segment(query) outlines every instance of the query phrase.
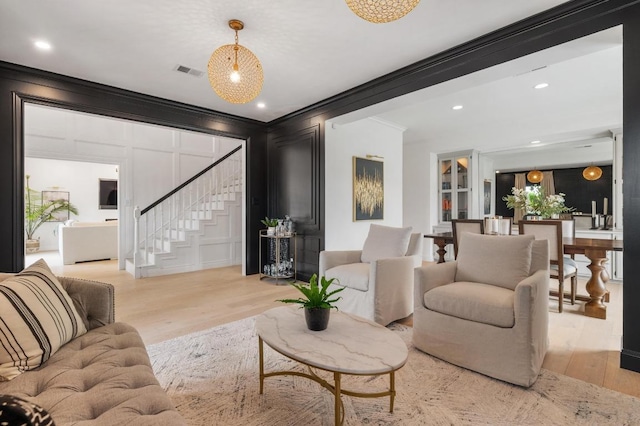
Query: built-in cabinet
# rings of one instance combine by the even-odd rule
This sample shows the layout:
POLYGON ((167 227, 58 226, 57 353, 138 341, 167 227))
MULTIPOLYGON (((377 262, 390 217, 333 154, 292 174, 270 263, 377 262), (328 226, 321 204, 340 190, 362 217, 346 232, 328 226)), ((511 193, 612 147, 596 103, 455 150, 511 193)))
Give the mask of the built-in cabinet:
MULTIPOLYGON (((433 226, 433 233, 452 232, 451 219, 465 219, 482 217, 477 210, 477 204, 474 200, 473 190, 478 187, 477 169, 477 154, 473 151, 462 151, 438 155, 438 175, 438 224, 433 226)), ((453 245, 446 246, 447 252, 445 256, 446 261, 454 260, 453 253, 453 245)), ((438 257, 434 249, 434 259, 438 257)))
POLYGON ((439 181, 439 222, 449 222, 453 219, 466 219, 471 217, 472 197, 472 156, 470 153, 446 154, 438 158, 439 181))

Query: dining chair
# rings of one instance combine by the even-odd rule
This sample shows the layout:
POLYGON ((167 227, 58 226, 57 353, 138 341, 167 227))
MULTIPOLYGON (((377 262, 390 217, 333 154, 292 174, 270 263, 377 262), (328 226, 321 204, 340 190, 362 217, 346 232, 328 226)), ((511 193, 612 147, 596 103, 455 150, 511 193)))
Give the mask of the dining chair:
POLYGON ((466 232, 471 233, 480 234, 484 234, 484 219, 454 219, 451 221, 452 225, 454 252, 455 259, 457 258, 458 252, 458 248, 461 234, 466 232))
POLYGON ((519 221, 519 233, 522 235, 534 235, 536 240, 548 240, 549 244, 550 270, 550 277, 557 279, 559 283, 558 294, 559 303, 558 308, 559 312, 563 313, 563 305, 565 296, 564 291, 564 280, 570 278, 571 288, 569 297, 570 297, 571 304, 575 304, 575 300, 577 288, 577 266, 574 260, 567 256, 564 256, 563 249, 563 221, 559 220, 538 220, 534 221, 519 221))
POLYGON ((560 218, 562 219, 559 219, 562 223, 563 238, 575 238, 575 219, 571 218, 570 219, 566 219, 560 218))

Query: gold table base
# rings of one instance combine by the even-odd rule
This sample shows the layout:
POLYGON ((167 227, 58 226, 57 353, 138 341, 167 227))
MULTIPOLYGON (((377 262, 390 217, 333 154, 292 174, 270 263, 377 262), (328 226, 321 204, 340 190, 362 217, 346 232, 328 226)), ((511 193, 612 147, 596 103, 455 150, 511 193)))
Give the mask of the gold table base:
MULTIPOLYGON (((263 339, 259 336, 259 363, 260 385, 260 394, 263 394, 264 386, 264 379, 268 377, 284 375, 293 375, 307 378, 316 382, 334 394, 335 406, 334 405, 335 425, 342 425, 344 421, 344 406, 340 396, 343 395, 366 398, 390 397, 390 408, 389 412, 393 413, 395 394, 395 370, 389 372, 390 380, 389 390, 380 392, 370 393, 365 393, 352 391, 341 388, 341 378, 343 373, 327 370, 333 374, 334 378, 334 385, 328 382, 314 373, 311 366, 301 361, 297 361, 307 366, 309 373, 294 371, 281 371, 265 373, 264 370, 263 339)), ((366 376, 380 376, 387 373, 381 374, 371 374, 366 376)), ((272 348, 272 349, 288 358, 288 356, 277 350, 272 348)))

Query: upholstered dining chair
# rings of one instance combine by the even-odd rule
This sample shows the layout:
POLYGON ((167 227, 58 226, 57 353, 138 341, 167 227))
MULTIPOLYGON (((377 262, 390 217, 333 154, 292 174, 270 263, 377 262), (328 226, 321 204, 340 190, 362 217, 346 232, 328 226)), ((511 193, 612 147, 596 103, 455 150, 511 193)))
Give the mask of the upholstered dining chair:
POLYGON ((330 290, 340 287, 346 288, 337 295, 342 298, 335 304, 339 310, 363 317, 385 326, 393 321, 407 317, 413 312, 413 269, 422 264, 423 235, 419 233, 412 233, 412 227, 396 228, 371 224, 362 250, 338 251, 321 251, 319 258, 319 275, 339 280, 330 286, 330 290))
POLYGON ((563 249, 563 226, 565 221, 557 220, 538 220, 534 221, 519 221, 519 233, 523 235, 532 235, 538 240, 548 240, 550 251, 550 277, 558 280, 558 298, 559 302, 558 309, 561 314, 563 311, 563 305, 565 296, 564 291, 564 280, 570 277, 570 294, 569 296, 572 306, 575 302, 577 287, 577 266, 574 260, 567 256, 564 256, 563 249))
POLYGON ((460 237, 465 232, 480 234, 484 234, 484 219, 454 219, 450 222, 452 223, 452 228, 454 247, 454 255, 457 259, 460 237))
POLYGON ((494 236, 463 233, 457 261, 416 268, 413 325, 413 343, 418 349, 446 361, 510 383, 528 387, 536 381, 548 346, 549 249, 546 241, 536 241, 533 236, 494 236))

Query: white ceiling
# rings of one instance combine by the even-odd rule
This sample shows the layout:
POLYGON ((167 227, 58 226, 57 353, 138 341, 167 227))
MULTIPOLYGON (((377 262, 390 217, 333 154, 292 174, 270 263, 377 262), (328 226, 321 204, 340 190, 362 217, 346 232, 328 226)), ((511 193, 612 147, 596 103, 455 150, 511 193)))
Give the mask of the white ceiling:
POLYGON ((386 24, 371 24, 355 16, 342 0, 194 0, 179 2, 172 0, 120 0, 98 1, 76 0, 0 0, 0 60, 15 63, 266 122, 320 101, 422 59, 562 3, 567 0, 422 0, 415 10, 400 20, 386 24), (244 105, 232 105, 217 97, 210 87, 206 76, 206 66, 212 52, 221 45, 232 43, 234 34, 226 24, 232 17, 244 21, 246 28, 239 33, 240 43, 254 52, 262 62, 265 76, 263 91, 255 101, 244 105), (205 72, 201 78, 174 71, 179 64, 205 72), (41 52, 32 47, 36 39, 45 39, 54 46, 50 52, 41 52), (268 106, 261 110, 256 107, 258 100, 268 106))
POLYGON ((374 117, 405 129, 404 143, 425 143, 436 153, 476 149, 495 159, 497 163, 521 164, 528 156, 536 164, 565 165, 597 161, 612 162, 611 133, 622 128, 622 28, 616 27, 487 69, 333 119, 332 123, 343 124, 367 117, 374 117), (545 151, 546 160, 535 159, 538 151, 545 151), (543 82, 550 85, 546 88, 536 90, 533 86, 543 82), (463 105, 463 110, 452 110, 453 105, 463 105), (539 140, 540 144, 532 145, 532 140, 539 140))
MULTIPOLYGON (((0 60, 24 65, 266 122, 310 105, 432 55, 565 2, 561 0, 424 0, 407 16, 389 24, 371 24, 355 16, 342 0, 279 0, 266 3, 261 0, 191 0, 185 3, 168 0, 106 1, 66 0, 60 1, 0 0, 0 60), (242 19, 247 27, 239 33, 240 43, 252 50, 263 63, 265 78, 263 91, 254 102, 236 106, 220 99, 210 87, 206 73, 207 61, 215 48, 233 42, 233 33, 226 24, 232 18, 242 19), (200 78, 174 71, 179 64, 205 72, 200 78), (32 42, 44 38, 54 46, 50 52, 37 51, 32 42), (266 102, 266 109, 257 109, 256 102, 266 102)), ((496 164, 521 164, 527 157, 542 167, 544 157, 558 165, 611 160, 610 131, 622 128, 622 28, 615 28, 332 119, 338 125, 369 117, 406 129, 404 143, 427 143, 434 153, 476 148, 494 159, 496 164), (534 90, 533 85, 542 82, 550 83, 547 89, 534 90), (464 105, 461 111, 452 111, 452 105, 464 105), (535 148, 528 143, 532 140, 542 140, 535 148)))

